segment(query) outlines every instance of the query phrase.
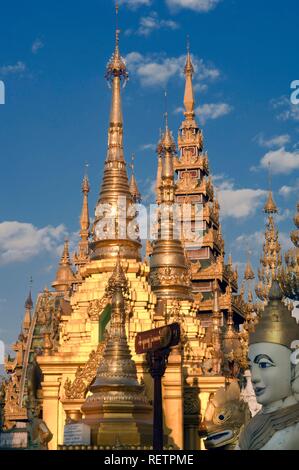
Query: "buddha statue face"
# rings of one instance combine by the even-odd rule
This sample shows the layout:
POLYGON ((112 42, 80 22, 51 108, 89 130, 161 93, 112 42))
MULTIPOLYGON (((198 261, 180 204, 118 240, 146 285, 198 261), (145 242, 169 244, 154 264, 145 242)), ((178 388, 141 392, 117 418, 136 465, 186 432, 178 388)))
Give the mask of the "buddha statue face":
POLYGON ((249 346, 249 361, 251 372, 251 379, 258 403, 264 406, 269 405, 292 395, 292 367, 290 359, 291 354, 291 350, 284 346, 278 344, 268 343, 256 343, 249 346))

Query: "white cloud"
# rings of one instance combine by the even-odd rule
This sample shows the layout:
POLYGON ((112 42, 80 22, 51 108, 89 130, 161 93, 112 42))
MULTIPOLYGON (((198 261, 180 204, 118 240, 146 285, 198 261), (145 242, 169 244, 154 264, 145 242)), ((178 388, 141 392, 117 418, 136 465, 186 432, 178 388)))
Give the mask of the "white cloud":
POLYGON ((265 169, 269 167, 269 163, 271 166, 271 170, 273 174, 289 174, 293 171, 299 169, 299 151, 295 151, 291 152, 286 150, 284 146, 276 150, 270 151, 262 158, 260 163, 260 167, 265 169))
POLYGON ((289 143, 291 139, 289 135, 287 134, 286 134, 275 136, 269 139, 265 139, 263 134, 262 133, 258 135, 253 139, 262 147, 268 148, 270 149, 284 146, 289 143))
POLYGON ((289 186, 285 185, 280 188, 279 193, 282 197, 286 198, 290 197, 293 193, 298 193, 299 189, 299 180, 298 178, 296 182, 295 182, 294 186, 289 186))
POLYGON ((144 191, 142 191, 142 198, 143 202, 148 203, 154 203, 156 199, 156 179, 152 179, 148 178, 146 180, 142 182, 142 185, 144 189, 144 191))
POLYGON ((275 100, 270 101, 273 108, 277 111, 277 119, 282 121, 286 121, 290 120, 295 121, 299 121, 299 106, 297 105, 292 104, 291 101, 290 97, 284 96, 280 98, 275 100))
MULTIPOLYGON (((170 79, 174 77, 184 77, 184 68, 186 60, 186 56, 182 55, 178 57, 165 57, 165 55, 157 54, 144 56, 138 52, 135 51, 130 53, 126 57, 126 62, 129 70, 130 70, 139 78, 141 85, 153 87, 158 86, 165 86, 170 79)), ((211 64, 207 64, 201 59, 195 56, 192 56, 195 72, 195 80, 200 83, 203 84, 209 83, 216 80, 220 77, 220 71, 211 64)))
MULTIPOLYGON (((162 29, 166 29, 175 30, 179 28, 179 24, 173 20, 169 19, 168 20, 160 19, 156 12, 152 12, 147 16, 140 17, 139 26, 135 34, 142 36, 148 36, 154 31, 162 29)), ((132 34, 135 32, 132 30, 127 30, 126 33, 128 35, 132 34)))
POLYGON ((18 74, 23 72, 26 70, 26 66, 23 62, 19 61, 16 64, 12 65, 5 65, 0 67, 0 75, 18 74))
POLYGON ((166 0, 167 5, 173 10, 184 8, 189 9, 193 11, 200 12, 204 12, 202 13, 208 12, 216 7, 220 1, 221 0, 166 0))
POLYGON ((278 223, 292 218, 292 214, 290 210, 289 209, 285 209, 282 213, 280 213, 276 216, 276 220, 278 223))
POLYGON ((140 147, 141 152, 142 151, 149 151, 147 150, 155 151, 157 147, 157 144, 145 144, 140 147))
POLYGON ((197 107, 195 111, 199 118, 199 119, 203 125, 207 120, 214 120, 224 116, 232 112, 233 108, 229 104, 225 103, 207 103, 197 107))
POLYGON ((14 221, 6 221, 1 223, 0 224, 0 265, 3 265, 15 262, 21 262, 45 252, 57 254, 61 254, 61 244, 67 233, 66 229, 62 224, 56 227, 48 226, 40 229, 29 223, 25 223, 14 221))
POLYGON ((37 38, 32 45, 32 48, 31 49, 33 54, 37 54, 39 50, 43 48, 44 47, 44 43, 41 40, 37 38))
MULTIPOLYGON (((265 232, 261 230, 262 231, 257 231, 251 234, 247 233, 238 236, 235 242, 235 245, 238 250, 244 251, 244 247, 250 247, 255 255, 259 256, 262 252, 262 248, 265 241, 265 232)), ((283 253, 292 247, 292 243, 289 234, 284 232, 279 231, 279 241, 281 245, 282 251, 283 253)))
POLYGON ((152 2, 152 0, 119 0, 119 4, 121 5, 123 4, 127 5, 130 9, 134 10, 142 6, 150 6, 152 2))
POLYGON ((220 182, 216 186, 217 193, 218 193, 221 210, 221 218, 227 218, 242 219, 254 215, 259 207, 261 207, 264 202, 265 197, 267 193, 265 190, 257 189, 250 189, 246 188, 242 189, 236 188, 234 183, 228 179, 224 180, 221 175, 213 179, 220 182))
POLYGON ((240 250, 244 251, 244 247, 249 247, 253 249, 254 248, 253 252, 259 255, 258 250, 260 250, 262 247, 265 240, 263 231, 257 231, 251 234, 247 233, 243 234, 237 237, 235 243, 236 248, 240 250))

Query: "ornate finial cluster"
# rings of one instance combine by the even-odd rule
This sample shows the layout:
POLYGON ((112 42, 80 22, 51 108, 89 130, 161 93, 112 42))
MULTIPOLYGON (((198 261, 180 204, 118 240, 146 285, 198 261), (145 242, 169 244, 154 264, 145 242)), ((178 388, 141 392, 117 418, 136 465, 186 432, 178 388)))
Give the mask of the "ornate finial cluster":
POLYGON ((297 205, 297 213, 294 218, 294 222, 297 229, 291 232, 291 240, 295 247, 287 251, 285 255, 285 262, 286 266, 282 268, 279 275, 279 279, 284 293, 287 298, 294 300, 299 301, 299 202, 297 205))
POLYGON ((272 192, 270 190, 264 210, 268 217, 265 234, 265 242, 263 246, 263 253, 260 260, 261 266, 258 272, 258 277, 259 281, 255 290, 257 296, 265 303, 268 299, 268 294, 272 284, 272 280, 276 279, 282 263, 281 254, 281 246, 279 242, 279 234, 274 221, 273 214, 277 214, 278 210, 273 198, 272 192))
POLYGON ((119 37, 120 31, 118 28, 118 16, 119 6, 116 2, 116 18, 117 20, 115 38, 115 49, 113 54, 110 60, 107 65, 105 78, 110 82, 116 77, 123 79, 125 84, 129 77, 126 66, 125 62, 120 53, 119 46, 119 37))

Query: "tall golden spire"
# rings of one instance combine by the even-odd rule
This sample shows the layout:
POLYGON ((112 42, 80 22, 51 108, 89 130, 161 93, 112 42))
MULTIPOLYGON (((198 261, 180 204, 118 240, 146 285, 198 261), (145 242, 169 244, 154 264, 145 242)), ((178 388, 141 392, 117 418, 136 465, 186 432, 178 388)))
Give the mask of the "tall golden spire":
POLYGON ((159 299, 164 299, 191 300, 192 297, 190 280, 191 276, 180 237, 177 237, 175 233, 175 213, 174 209, 175 193, 174 173, 173 160, 176 150, 176 146, 171 133, 168 127, 168 117, 166 112, 166 120, 165 131, 158 145, 158 152, 161 159, 162 166, 160 171, 161 183, 159 189, 160 199, 158 221, 158 239, 153 242, 153 250, 150 259, 150 280, 153 290, 159 299))
POLYGON ((185 71, 185 76, 186 80, 185 85, 184 104, 185 108, 185 115, 187 119, 193 120, 195 116, 194 105, 195 107, 195 102, 193 88, 193 83, 192 81, 193 77, 194 69, 191 58, 190 49, 189 39, 188 38, 187 51, 187 56, 185 68, 184 73, 185 71))
POLYGON ((56 291, 61 292, 65 292, 69 290, 74 282, 76 281, 75 276, 72 270, 70 259, 69 250, 69 241, 65 240, 63 252, 56 275, 56 279, 52 284, 56 291))
POLYGON ((88 195, 90 191, 90 187, 89 180, 87 174, 85 174, 82 185, 83 201, 81 214, 80 221, 80 235, 81 239, 79 245, 78 253, 75 254, 74 259, 75 264, 79 266, 86 264, 89 258, 89 242, 90 230, 89 232, 90 224, 89 212, 88 201, 88 195))
MULTIPOLYGON (((98 259, 116 257, 121 246, 123 257, 127 259, 140 259, 140 248, 141 246, 135 229, 134 234, 128 233, 128 226, 131 226, 136 214, 131 207, 134 202, 133 197, 130 191, 124 155, 123 142, 123 121, 121 101, 121 83, 125 84, 128 78, 128 74, 124 60, 121 56, 119 48, 119 31, 117 26, 115 49, 106 69, 106 78, 111 85, 112 89, 112 97, 108 135, 108 150, 104 170, 104 174, 99 198, 96 209, 95 220, 93 228, 92 259, 98 259)), ((118 15, 118 5, 116 10, 118 15)))

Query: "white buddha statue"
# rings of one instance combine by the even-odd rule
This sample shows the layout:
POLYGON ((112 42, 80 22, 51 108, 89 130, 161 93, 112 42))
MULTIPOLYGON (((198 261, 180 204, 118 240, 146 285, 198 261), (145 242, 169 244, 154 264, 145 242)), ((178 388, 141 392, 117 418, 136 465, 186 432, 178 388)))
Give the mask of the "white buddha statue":
POLYGON ((239 440, 239 449, 244 450, 299 450, 299 351, 298 347, 299 343, 299 326, 289 310, 282 302, 283 295, 278 282, 274 280, 269 296, 269 302, 264 311, 261 319, 256 328, 255 332, 250 334, 249 345, 249 360, 252 382, 257 401, 262 407, 258 414, 251 419, 241 434, 239 440))

